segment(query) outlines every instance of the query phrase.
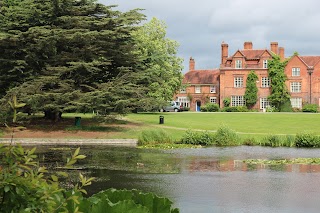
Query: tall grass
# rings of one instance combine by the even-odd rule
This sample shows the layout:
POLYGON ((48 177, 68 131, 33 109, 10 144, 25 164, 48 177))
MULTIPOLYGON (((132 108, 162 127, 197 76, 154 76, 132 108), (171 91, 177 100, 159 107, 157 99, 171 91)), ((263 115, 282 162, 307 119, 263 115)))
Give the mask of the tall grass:
POLYGON ((173 140, 171 136, 166 132, 162 129, 155 129, 151 130, 143 130, 139 136, 138 141, 138 145, 142 146, 147 145, 153 144, 153 145, 157 144, 166 143, 173 143, 173 140))

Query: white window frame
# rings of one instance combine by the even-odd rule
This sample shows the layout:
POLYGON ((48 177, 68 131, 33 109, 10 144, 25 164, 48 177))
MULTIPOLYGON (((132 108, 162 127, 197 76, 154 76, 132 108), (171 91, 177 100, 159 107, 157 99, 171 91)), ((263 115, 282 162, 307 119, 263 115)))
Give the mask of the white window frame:
POLYGON ((263 60, 263 68, 266 69, 268 68, 268 60, 263 60))
POLYGON ((210 97, 210 103, 216 104, 217 102, 217 97, 210 97))
POLYGON ((239 60, 239 59, 234 62, 236 62, 235 65, 236 70, 237 69, 241 69, 242 67, 242 60, 239 60))
POLYGON ((201 93, 201 86, 200 85, 196 85, 195 88, 195 93, 201 93))
POLYGON ((292 70, 292 76, 300 76, 300 68, 298 67, 293 67, 292 70))
POLYGON ((234 78, 234 87, 237 88, 242 88, 243 86, 243 77, 237 76, 235 77, 234 78))
POLYGON ((260 99, 260 109, 266 109, 271 106, 270 101, 265 97, 261 98, 260 99))
POLYGON ((301 109, 302 107, 302 98, 296 97, 294 98, 292 98, 290 99, 291 105, 293 108, 297 108, 301 109))
POLYGON ((178 97, 177 100, 180 104, 181 105, 184 107, 186 107, 190 108, 190 101, 188 97, 178 97))
POLYGON ((210 93, 216 93, 216 86, 214 85, 210 85, 210 93))
POLYGON ((231 96, 231 106, 245 106, 245 101, 244 96, 231 96))
POLYGON ((270 81, 269 77, 261 77, 261 87, 266 88, 266 87, 270 87, 270 81))
POLYGON ((290 92, 293 93, 300 93, 301 91, 301 82, 290 82, 290 92))

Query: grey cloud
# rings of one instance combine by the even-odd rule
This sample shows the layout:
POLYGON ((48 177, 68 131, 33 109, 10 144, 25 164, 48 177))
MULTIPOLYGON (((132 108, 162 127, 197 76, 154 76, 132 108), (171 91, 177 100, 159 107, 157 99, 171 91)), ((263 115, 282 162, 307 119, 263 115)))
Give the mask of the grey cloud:
POLYGON ((318 11, 320 7, 320 0, 306 0, 302 1, 294 0, 271 0, 265 1, 247 0, 153 0, 99 0, 99 2, 106 4, 118 4, 120 10, 127 10, 137 8, 142 8, 146 9, 143 13, 150 17, 156 17, 166 22, 168 37, 180 42, 179 55, 185 59, 184 66, 187 71, 189 58, 191 55, 196 61, 196 67, 200 69, 205 69, 219 67, 220 61, 221 42, 224 41, 229 44, 229 54, 233 54, 238 49, 242 49, 244 41, 252 41, 254 48, 260 49, 269 47, 271 41, 278 41, 279 45, 285 47, 286 55, 291 56, 295 50, 304 55, 320 55, 320 44, 319 40, 320 26, 318 22, 320 15, 318 11))

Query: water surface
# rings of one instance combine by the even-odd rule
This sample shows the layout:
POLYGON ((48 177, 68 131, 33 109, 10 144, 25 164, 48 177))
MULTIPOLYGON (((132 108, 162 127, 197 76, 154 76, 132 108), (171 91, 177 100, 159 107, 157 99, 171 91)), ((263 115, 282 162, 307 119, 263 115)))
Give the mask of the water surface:
MULTIPOLYGON (((80 162, 77 166, 83 168, 82 172, 89 176, 94 176, 97 180, 87 190, 91 194, 111 187, 121 189, 125 188, 130 189, 136 188, 145 191, 150 191, 170 198, 183 213, 240 212, 258 212, 262 213, 273 212, 286 212, 295 213, 306 212, 311 213, 320 211, 320 165, 279 165, 275 166, 253 165, 243 164, 242 159, 271 159, 320 157, 320 149, 314 149, 276 148, 240 146, 242 147, 187 149, 161 150, 146 150, 130 147, 119 147, 101 146, 99 147, 81 147, 81 153, 87 155, 87 159, 80 162)), ((56 161, 66 158, 71 151, 54 150, 56 151, 45 151, 44 159, 53 165, 57 165, 56 161)))

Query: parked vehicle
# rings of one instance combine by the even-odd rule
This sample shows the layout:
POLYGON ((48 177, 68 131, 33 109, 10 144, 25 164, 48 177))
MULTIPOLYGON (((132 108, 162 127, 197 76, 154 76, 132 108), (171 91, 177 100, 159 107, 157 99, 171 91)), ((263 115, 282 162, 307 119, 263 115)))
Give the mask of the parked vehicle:
POLYGON ((167 106, 165 106, 158 111, 163 112, 178 112, 182 111, 183 108, 181 104, 180 103, 180 102, 173 101, 169 101, 167 106))

